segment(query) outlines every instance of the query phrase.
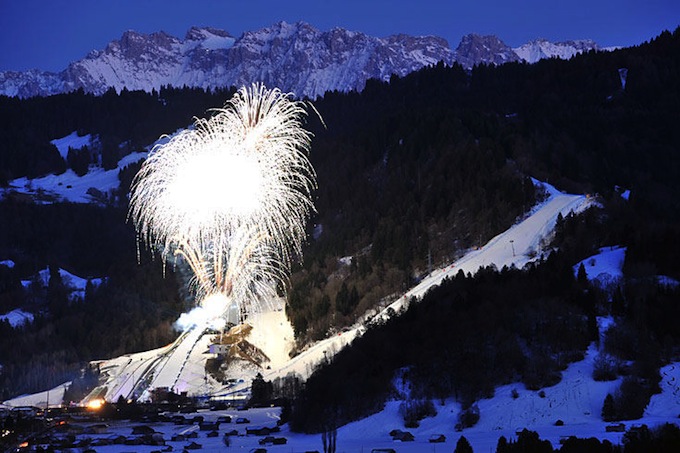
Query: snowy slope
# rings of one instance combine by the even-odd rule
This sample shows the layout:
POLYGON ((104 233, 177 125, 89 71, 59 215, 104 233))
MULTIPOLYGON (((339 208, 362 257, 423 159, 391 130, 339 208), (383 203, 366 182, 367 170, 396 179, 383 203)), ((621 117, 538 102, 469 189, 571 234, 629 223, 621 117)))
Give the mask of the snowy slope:
MULTIPOLYGON (((461 270, 472 273, 484 266, 495 265, 499 268, 513 265, 519 268, 540 257, 541 243, 551 233, 559 213, 565 216, 572 211, 579 213, 594 204, 587 196, 562 194, 553 187, 537 182, 545 187, 549 196, 543 203, 535 208, 530 216, 494 238, 481 248, 470 252, 455 262, 433 272, 396 301, 378 312, 368 313, 365 319, 376 317, 388 318, 390 314, 396 312, 413 297, 421 298, 428 289, 439 284, 446 277, 451 277, 461 270)), ((361 321, 352 328, 320 341, 309 347, 283 365, 263 372, 265 379, 270 380, 292 373, 307 378, 318 364, 331 356, 365 331, 361 321)))
MULTIPOLYGON (((573 435, 582 438, 608 439, 615 444, 620 444, 623 432, 606 432, 607 423, 602 422, 599 416, 604 395, 616 386, 616 381, 607 383, 595 382, 590 378, 595 350, 592 346, 583 361, 574 363, 564 371, 562 381, 554 387, 544 389, 545 397, 516 385, 509 385, 498 388, 493 398, 479 402, 481 419, 478 424, 461 432, 453 431, 460 408, 456 402, 446 401, 444 405, 436 404, 437 415, 423 420, 419 428, 407 430, 415 435, 414 442, 394 442, 388 433, 393 429, 405 429, 399 411, 399 401, 388 402, 381 412, 339 428, 337 436, 337 452, 369 452, 375 448, 394 448, 398 453, 451 452, 460 436, 464 435, 470 442, 475 452, 494 452, 500 435, 510 439, 516 438, 516 431, 526 428, 538 432, 541 438, 549 440, 558 449, 560 439, 573 435), (447 440, 442 444, 430 444, 427 439, 434 434, 444 434, 447 440), (513 388, 520 394, 516 399, 511 396, 513 388), (564 422, 564 426, 554 426, 558 418, 564 422)), ((147 423, 165 438, 167 444, 178 452, 190 441, 171 441, 173 434, 197 432, 196 442, 202 446, 201 451, 209 453, 226 451, 220 435, 235 428, 240 435, 231 437, 231 449, 245 451, 258 447, 263 436, 245 435, 246 428, 275 426, 280 416, 280 408, 262 408, 245 410, 202 411, 187 416, 201 415, 208 421, 215 421, 222 415, 247 418, 249 422, 244 424, 226 423, 220 425, 218 437, 210 438, 195 425, 177 425, 170 423, 147 423)), ((677 423, 680 404, 680 361, 662 368, 662 392, 653 397, 642 419, 624 423, 627 428, 643 424, 653 427, 663 423, 677 423)), ((287 445, 267 447, 270 452, 322 451, 321 435, 307 435, 291 432, 287 424, 274 436, 287 438, 287 445)), ((91 438, 104 438, 114 435, 129 435, 138 422, 109 420, 106 432, 91 438)), ((32 405, 45 408, 47 392, 8 401, 9 406, 32 405)), ((97 447, 99 453, 114 453, 120 451, 120 445, 97 447)), ((134 451, 149 452, 159 447, 136 446, 134 451)), ((49 401, 58 396, 63 387, 49 391, 49 401)), ((92 425, 91 420, 82 425, 92 425)))
POLYGON ((15 309, 7 313, 0 315, 0 321, 7 321, 13 327, 18 327, 26 323, 32 322, 34 318, 33 314, 19 309, 15 309))
MULTIPOLYGON (((519 383, 498 387, 494 397, 478 403, 481 417, 479 423, 461 433, 453 431, 460 409, 459 404, 451 400, 436 406, 438 414, 434 417, 423 420, 420 427, 410 430, 416 437, 415 442, 401 443, 392 441, 388 431, 396 428, 404 429, 398 401, 389 402, 381 412, 338 429, 338 451, 369 451, 373 448, 393 448, 400 452, 451 451, 460 435, 465 435, 476 451, 494 451, 499 437, 514 438, 518 429, 528 428, 535 431, 558 447, 560 439, 566 436, 593 437, 619 443, 623 433, 607 433, 599 415, 605 395, 614 391, 619 381, 597 382, 592 380, 593 362, 598 352, 592 344, 582 361, 571 364, 562 374, 561 383, 543 390, 546 396, 524 389, 519 383), (446 444, 428 444, 429 435, 440 433, 447 435, 446 444), (556 420, 562 420, 565 426, 555 426, 556 420), (512 398, 513 390, 517 390, 518 398, 512 398)), ((195 329, 188 332, 175 343, 159 349, 100 362, 105 382, 92 397, 103 396, 110 400, 131 395, 142 377, 154 376, 157 383, 187 390, 191 394, 221 394, 227 397, 243 398, 250 383, 249 379, 234 387, 224 386, 206 378, 203 369, 209 337, 195 329)), ((392 305, 395 310, 412 296, 421 297, 427 289, 461 269, 465 272, 474 272, 481 266, 523 265, 540 255, 542 241, 551 231, 559 214, 565 215, 572 211, 579 212, 592 205, 592 201, 583 196, 563 194, 546 185, 550 195, 529 217, 493 239, 479 250, 473 251, 456 262, 434 272, 392 305)), ((315 344, 293 359, 284 360, 285 347, 276 353, 271 346, 267 348, 273 358, 278 355, 271 370, 261 370, 267 380, 293 372, 305 377, 309 375, 315 365, 363 332, 360 326, 315 344)), ((673 363, 661 369, 661 393, 652 397, 643 419, 627 423, 628 427, 643 423, 653 426, 665 422, 677 423, 680 412, 680 363, 673 363)), ((283 326, 285 318, 265 314, 260 317, 254 329, 262 338, 253 342, 264 346, 288 332, 283 326), (277 328, 273 336, 266 337, 269 328, 277 328)), ((321 450, 320 437, 292 433, 285 424, 278 436, 285 436, 288 440, 286 447, 275 447, 271 451, 290 451, 321 450)), ((247 416, 252 422, 245 426, 273 426, 278 417, 278 408, 225 412, 236 417, 247 416)), ((5 403, 11 406, 45 403, 45 393, 13 399, 5 403)), ((232 447, 243 450, 257 447, 258 436, 233 437, 232 447)), ((221 451, 224 447, 219 437, 210 439, 203 436, 198 439, 206 453, 221 451)), ((621 260, 596 258, 601 265, 601 272, 620 273, 621 260)), ((164 424, 155 428, 168 438, 180 429, 186 430, 190 428, 164 424)), ((130 425, 124 423, 111 428, 112 432, 128 434, 130 425)), ((204 412, 206 420, 214 419, 223 413, 204 412)), ((118 451, 113 447, 103 447, 96 450, 103 452, 118 451)), ((602 318, 600 328, 603 332, 609 324, 602 318)), ((224 425, 221 429, 232 429, 237 425, 224 425)), ((386 308, 378 316, 388 316, 386 308)), ((57 395, 59 391, 53 390, 49 395, 57 395)))
POLYGON ((147 153, 134 152, 124 157, 118 162, 118 167, 108 171, 98 167, 92 167, 89 172, 81 177, 77 175, 70 169, 59 175, 51 174, 40 178, 30 179, 23 177, 10 181, 8 187, 0 189, 0 193, 16 192, 31 195, 36 202, 49 203, 66 201, 76 203, 84 203, 103 202, 101 194, 108 195, 119 186, 118 174, 121 168, 145 158, 147 153))
MULTIPOLYGON (((0 196, 12 193, 29 195, 37 203, 48 204, 58 202, 87 203, 106 203, 113 191, 119 187, 118 174, 122 168, 146 158, 149 150, 160 144, 167 142, 175 133, 168 135, 164 135, 147 147, 147 151, 130 153, 119 160, 116 168, 107 171, 96 165, 91 165, 88 172, 82 176, 76 175, 74 171, 70 169, 59 175, 51 174, 39 178, 31 179, 24 177, 10 181, 7 187, 0 188, 0 196)), ((51 141, 57 148, 62 156, 66 157, 69 148, 80 149, 85 146, 94 146, 98 139, 90 135, 80 136, 75 131, 68 135, 51 141)))
MULTIPOLYGON (((102 386, 106 387, 105 398, 115 400, 119 396, 130 397, 137 388, 136 383, 130 383, 123 389, 112 393, 112 389, 121 389, 120 379, 130 380, 133 373, 126 370, 131 366, 145 371, 136 373, 134 380, 146 379, 149 383, 134 396, 141 397, 141 392, 147 388, 160 387, 175 388, 179 386, 190 395, 208 394, 227 395, 246 390, 257 369, 242 369, 244 383, 234 387, 222 385, 206 379, 204 370, 205 360, 211 356, 205 353, 209 335, 202 335, 203 327, 195 327, 184 334, 172 345, 141 358, 101 362, 110 379, 102 386)), ((461 269, 465 272, 474 272, 482 266, 494 264, 498 267, 514 265, 520 267, 539 256, 541 242, 551 231, 559 214, 566 215, 571 211, 579 212, 590 205, 591 201, 584 196, 563 194, 546 185, 550 196, 544 203, 536 208, 531 216, 494 238, 479 250, 473 251, 454 263, 434 272, 376 316, 388 317, 391 310, 396 311, 412 297, 421 297, 431 287, 440 283, 443 278, 454 275, 461 269)), ((364 331, 364 327, 359 323, 353 328, 316 343, 288 361, 285 357, 290 345, 274 346, 280 343, 281 335, 292 342, 292 330, 282 311, 275 310, 267 314, 255 315, 251 321, 254 327, 251 341, 273 359, 269 369, 261 370, 266 380, 271 380, 294 373, 304 378, 308 377, 318 364, 341 349, 364 331)), ((150 395, 145 392, 144 399, 150 395)))
MULTIPOLYGON (((189 360, 200 339, 203 337, 201 329, 194 328, 184 334, 175 342, 170 350, 164 355, 159 363, 155 368, 149 389, 164 387, 179 393, 190 390, 196 393, 198 387, 195 384, 195 375, 184 368, 197 364, 200 368, 200 373, 201 381, 205 373, 204 367, 200 366, 206 361, 197 360, 193 362, 189 360), (194 385, 190 387, 190 383, 194 385)), ((207 350, 207 346, 203 349, 207 350)))
POLYGON ((583 264, 587 279, 595 283, 603 288, 620 280, 623 276, 622 268, 625 258, 626 248, 613 246, 600 249, 598 254, 587 258, 574 266, 575 275, 577 275, 579 267, 583 264))
MULTIPOLYGON (((100 277, 92 278, 82 278, 63 269, 59 269, 58 271, 64 285, 70 292, 69 297, 71 300, 84 299, 86 287, 88 282, 94 286, 98 286, 102 283, 104 279, 100 277)), ((44 288, 47 288, 50 280, 50 275, 49 268, 45 268, 31 279, 23 280, 21 282, 24 288, 28 288, 32 284, 36 282, 44 288)))
MULTIPOLYGON (((533 210, 531 215, 506 231, 496 236, 480 249, 471 251, 454 263, 434 271, 423 279, 417 286, 406 292, 404 296, 388 307, 397 312, 412 297, 420 298, 432 287, 438 285, 445 277, 453 277, 461 270, 466 274, 475 272, 481 267, 495 265, 500 271, 504 266, 521 268, 527 264, 536 260, 541 257, 543 244, 549 237, 553 230, 559 213, 565 216, 571 212, 578 213, 593 205, 593 201, 586 196, 565 194, 558 191, 552 186, 534 180, 535 184, 543 186, 549 195, 547 199, 533 210)), ((386 309, 379 316, 386 316, 386 309)))

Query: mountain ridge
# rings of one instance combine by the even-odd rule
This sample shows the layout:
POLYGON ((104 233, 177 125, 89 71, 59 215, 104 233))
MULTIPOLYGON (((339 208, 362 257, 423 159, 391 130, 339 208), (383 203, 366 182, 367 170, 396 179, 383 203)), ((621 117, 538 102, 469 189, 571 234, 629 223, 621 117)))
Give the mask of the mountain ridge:
POLYGON ((299 96, 313 98, 329 91, 343 91, 362 90, 367 79, 387 80, 393 75, 402 76, 426 66, 442 62, 448 65, 459 63, 468 70, 478 64, 501 64, 514 61, 535 62, 543 58, 569 58, 581 52, 600 48, 591 40, 566 41, 562 43, 536 40, 514 49, 495 36, 474 34, 465 35, 454 51, 445 39, 437 36, 415 36, 400 34, 379 38, 337 27, 327 31, 321 31, 302 21, 292 24, 282 21, 269 27, 245 32, 238 38, 223 30, 210 27, 190 27, 183 40, 161 31, 145 34, 130 30, 125 31, 120 39, 111 41, 104 49, 91 51, 82 59, 71 63, 62 71, 57 73, 37 70, 0 72, 0 94, 22 98, 57 94, 81 89, 99 95, 111 88, 150 91, 165 86, 211 88, 243 85, 259 81, 294 93, 299 96))

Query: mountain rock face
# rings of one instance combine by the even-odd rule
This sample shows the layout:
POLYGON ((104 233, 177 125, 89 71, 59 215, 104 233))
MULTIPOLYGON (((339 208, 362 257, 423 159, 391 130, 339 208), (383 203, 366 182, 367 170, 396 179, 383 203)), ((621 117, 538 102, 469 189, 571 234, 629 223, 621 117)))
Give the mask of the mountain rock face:
POLYGON ((522 60, 533 62, 541 58, 556 56, 567 58, 581 51, 598 47, 591 41, 577 41, 553 45, 546 41, 535 41, 517 49, 510 48, 495 36, 467 35, 454 52, 443 38, 431 36, 416 37, 403 34, 380 38, 338 28, 323 33, 303 21, 293 24, 281 22, 270 27, 245 33, 237 39, 224 31, 211 28, 190 28, 183 41, 161 31, 147 35, 131 31, 125 32, 120 40, 113 41, 103 50, 93 51, 81 60, 71 63, 63 72, 55 73, 33 70, 25 72, 0 71, 0 94, 22 97, 42 96, 82 89, 87 92, 101 94, 110 88, 149 91, 165 86, 213 88, 262 82, 268 86, 277 86, 285 92, 294 92, 297 96, 314 98, 331 90, 345 91, 362 89, 369 78, 387 80, 394 74, 401 76, 441 61, 448 65, 458 62, 468 69, 479 63, 496 64, 522 60))
POLYGON ((470 68, 479 63, 498 65, 520 60, 519 56, 507 45, 494 35, 489 35, 483 36, 475 34, 470 34, 463 37, 459 45, 456 50, 456 61, 466 68, 470 68))
POLYGON ((552 43, 544 39, 538 39, 523 45, 517 48, 513 49, 519 58, 529 63, 534 63, 545 58, 553 58, 568 59, 577 54, 591 50, 600 50, 600 48, 593 40, 578 40, 552 43))

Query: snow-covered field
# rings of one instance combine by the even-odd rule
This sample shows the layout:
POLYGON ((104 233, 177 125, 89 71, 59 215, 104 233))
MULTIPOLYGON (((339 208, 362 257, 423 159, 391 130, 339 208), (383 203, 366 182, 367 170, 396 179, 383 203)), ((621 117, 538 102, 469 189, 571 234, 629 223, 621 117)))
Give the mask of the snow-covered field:
POLYGON ((598 254, 587 258, 574 266, 575 276, 577 274, 581 264, 583 264, 587 279, 597 284, 602 288, 621 279, 624 276, 622 270, 625 259, 626 247, 620 247, 612 246, 600 249, 598 254))
POLYGON ((28 322, 32 322, 34 318, 33 314, 19 309, 15 309, 11 311, 0 316, 0 321, 7 320, 12 327, 17 327, 22 325, 28 322))
MULTIPOLYGON (((438 414, 434 417, 423 420, 419 428, 405 430, 399 411, 399 401, 389 402, 381 412, 339 428, 337 432, 337 452, 369 452, 374 448, 391 448, 400 453, 435 452, 451 452, 461 434, 467 438, 476 452, 494 452, 500 435, 510 439, 516 438, 516 431, 526 428, 538 432, 541 438, 550 440, 557 449, 561 438, 571 437, 607 439, 616 444, 620 443, 623 432, 606 432, 607 423, 601 421, 600 414, 604 396, 615 388, 618 382, 596 382, 591 379, 593 361, 597 351, 591 345, 584 360, 573 364, 564 371, 562 381, 555 386, 544 389, 545 397, 539 396, 539 392, 528 391, 516 383, 497 388, 494 398, 479 401, 480 419, 478 424, 461 432, 454 431, 460 405, 452 401, 436 406, 438 414), (412 442, 394 442, 388 433, 395 428, 411 432, 416 439, 412 442), (428 443, 428 439, 434 434, 445 434, 446 442, 439 444, 428 443), (564 426, 554 426, 557 420, 563 420, 564 426), (518 397, 513 399, 512 389, 517 389, 518 397)), ((238 435, 232 436, 230 450, 247 451, 258 447, 263 435, 246 435, 246 428, 275 427, 281 411, 276 407, 244 410, 199 411, 195 414, 185 414, 189 419, 199 414, 207 421, 216 421, 220 415, 232 415, 232 422, 219 425, 219 437, 207 437, 207 431, 200 431, 198 425, 175 425, 171 423, 144 423, 162 434, 167 444, 177 451, 193 442, 200 444, 202 452, 217 452, 226 451, 221 435, 236 428, 238 435), (172 435, 197 433, 197 438, 171 442, 172 435), (237 417, 245 417, 250 422, 242 424, 234 423, 237 417)), ((651 427, 668 422, 678 424, 680 412, 680 362, 662 368, 662 393, 653 396, 643 419, 625 423, 626 429, 643 423, 651 427)), ((293 433, 285 423, 273 437, 286 437, 286 445, 266 446, 268 452, 282 452, 323 451, 321 436, 293 433)), ((95 439, 121 435, 130 436, 134 427, 140 422, 107 421, 108 426, 104 433, 78 436, 95 439)), ((127 452, 131 447, 113 445, 96 447, 96 452, 120 452, 123 447, 127 452)), ((134 452, 150 452, 160 448, 152 446, 134 446, 134 452)), ((36 400, 23 399, 22 404, 40 403, 36 400)), ((50 393, 56 397, 59 393, 56 388, 50 393)), ((91 426, 94 421, 87 421, 82 426, 91 426)))
MULTIPOLYGON (((101 285, 105 278, 98 277, 94 278, 82 278, 63 269, 58 269, 63 285, 69 292, 69 300, 74 301, 84 299, 88 282, 95 287, 101 285)), ((7 320, 14 328, 34 319, 34 314, 18 308, 4 314, 0 314, 0 320, 7 320)), ((41 270, 35 275, 31 279, 21 280, 21 283, 24 288, 28 288, 33 284, 38 284, 43 288, 47 288, 50 280, 50 274, 49 267, 41 270)), ((0 264, 8 267, 13 267, 14 263, 10 260, 3 260, 0 264), (7 263, 12 263, 11 266, 7 263)))
MULTIPOLYGON (((382 412, 339 428, 337 442, 339 452, 368 452, 373 448, 394 448, 397 452, 451 451, 460 435, 465 435, 477 452, 494 451, 499 437, 514 438, 517 430, 525 428, 536 431, 557 446, 564 436, 595 437, 618 443, 623 433, 607 433, 600 416, 604 396, 616 389, 619 381, 595 382, 592 378, 593 362, 598 352, 592 345, 582 361, 570 365, 564 372, 560 384, 542 390, 544 394, 526 390, 518 383, 498 388, 494 397, 478 403, 481 417, 478 424, 461 432, 454 431, 460 406, 451 400, 437 406, 437 416, 423 420, 420 427, 409 431, 415 435, 415 442, 395 443, 388 434, 392 429, 404 429, 398 401, 389 402, 382 412), (448 438, 445 444, 428 443, 429 435, 442 433, 448 438), (557 420, 563 420, 564 426, 554 426, 557 420)), ((176 342, 163 348, 100 362, 101 370, 108 378, 97 394, 113 402, 120 396, 142 395, 139 383, 144 379, 152 379, 152 386, 165 386, 194 395, 220 395, 242 399, 247 392, 254 370, 247 370, 241 384, 225 386, 204 374, 205 359, 213 356, 208 352, 210 337, 194 329, 187 332, 176 342)), ((373 316, 387 317, 413 297, 420 298, 428 289, 460 271, 473 273, 482 266, 521 266, 541 256, 541 246, 552 231, 559 213, 565 216, 571 211, 581 212, 593 204, 586 196, 563 194, 546 185, 550 197, 532 211, 530 216, 494 238, 482 248, 472 251, 459 260, 433 272, 392 304, 373 316)), ((294 372, 305 379, 318 364, 363 333, 362 324, 314 344, 292 359, 287 358, 292 339, 292 330, 282 310, 275 310, 255 318, 251 341, 271 358, 270 369, 260 370, 268 381, 294 372)), ((643 418, 633 423, 653 425, 665 422, 677 423, 680 415, 680 362, 662 368, 662 392, 652 398, 643 418)), ((602 280, 618 278, 626 249, 611 247, 584 261, 588 278, 602 280)), ((274 435, 288 438, 288 444, 266 447, 272 452, 322 450, 321 437, 292 433, 285 424, 281 432, 274 435)), ((229 412, 236 417, 248 417, 252 424, 237 428, 241 434, 246 426, 274 426, 278 416, 278 408, 229 412)), ((47 403, 47 393, 14 398, 5 403, 10 406, 33 405, 44 407, 47 403)), ((257 447, 260 436, 239 436, 232 437, 232 447, 243 451, 257 447)), ((223 451, 221 437, 209 438, 202 431, 195 441, 203 445, 202 451, 223 451)), ((168 441, 174 433, 199 428, 166 424, 154 426, 168 441)), ((109 428, 112 433, 130 434, 131 423, 118 423, 109 428)), ((58 404, 59 388, 49 392, 49 404, 58 404)), ((98 452, 117 452, 121 446, 97 447, 98 452)), ((202 414, 208 421, 224 412, 206 412, 202 414)), ((136 446, 135 451, 150 451, 159 447, 136 446)), ((599 326, 604 330, 610 320, 603 319, 599 326)), ((225 424, 219 430, 235 428, 225 424)), ((185 441, 174 448, 184 447, 185 441)))
MULTIPOLYGON (((100 277, 90 278, 82 278, 65 270, 60 268, 58 271, 64 286, 70 291, 69 298, 72 300, 84 298, 85 293, 88 282, 95 287, 101 285, 104 279, 100 277)), ((47 288, 50 280, 50 272, 48 267, 39 271, 32 279, 22 280, 21 282, 24 288, 27 288, 35 282, 39 284, 44 288, 47 288)))
MULTIPOLYGON (((58 175, 52 174, 33 179, 23 177, 10 181, 7 188, 0 188, 0 196, 11 192, 29 195, 38 203, 64 202, 85 203, 101 202, 99 194, 107 195, 119 186, 118 172, 124 167, 147 157, 148 152, 133 152, 123 157, 118 163, 116 168, 109 170, 96 166, 91 166, 88 172, 82 176, 78 176, 73 170, 68 169, 63 173, 58 175)), ((97 139, 90 135, 80 136, 75 132, 66 136, 50 141, 57 148, 62 157, 66 159, 69 147, 73 149, 81 149, 86 146, 91 148, 96 145, 97 139)), ((156 145, 166 142, 169 138, 164 136, 147 148, 151 149, 156 145)))
POLYGON ((111 191, 118 188, 120 182, 118 178, 119 169, 125 166, 138 161, 146 157, 147 153, 131 153, 119 161, 119 166, 111 170, 105 170, 101 168, 93 168, 86 174, 82 176, 76 175, 74 171, 70 169, 59 175, 50 174, 37 179, 19 178, 9 182, 9 187, 2 190, 6 192, 12 191, 34 196, 37 202, 52 202, 67 201, 77 203, 89 203, 97 201, 96 193, 89 189, 95 189, 106 196, 111 191))

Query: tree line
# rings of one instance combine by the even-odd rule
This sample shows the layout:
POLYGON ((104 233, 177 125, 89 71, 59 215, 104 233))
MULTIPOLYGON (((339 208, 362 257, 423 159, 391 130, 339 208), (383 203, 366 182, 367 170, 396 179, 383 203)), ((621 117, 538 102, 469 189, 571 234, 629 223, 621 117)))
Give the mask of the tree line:
MULTIPOLYGON (((312 102, 323 120, 310 113, 307 126, 314 134, 310 158, 318 174, 317 211, 309 225, 309 244, 291 279, 287 311, 301 346, 352 323, 368 309, 399 294, 433 266, 451 261, 468 249, 482 244, 522 216, 542 196, 526 175, 550 182, 564 189, 598 194, 612 221, 604 222, 595 215, 570 224, 562 232, 563 256, 581 259, 597 245, 628 245, 627 274, 647 279, 660 273, 680 280, 677 263, 678 207, 678 153, 680 137, 675 123, 680 110, 680 29, 636 47, 609 52, 589 52, 566 61, 550 60, 533 64, 513 63, 496 67, 480 65, 471 70, 440 64, 384 82, 370 79, 361 93, 330 92, 312 102), (629 201, 621 199, 615 186, 632 189, 629 201), (625 89, 620 82, 619 68, 629 70, 625 89), (600 231, 597 241, 582 233, 600 231)), ((0 257, 16 261, 15 269, 0 269, 0 303, 6 310, 47 297, 39 292, 30 296, 17 282, 48 266, 65 268, 79 275, 107 275, 112 277, 96 297, 118 300, 128 293, 126 310, 146 316, 158 302, 164 315, 123 331, 128 338, 103 342, 89 353, 67 353, 44 361, 76 367, 79 361, 108 356, 126 348, 154 343, 138 338, 157 327, 170 337, 170 329, 159 326, 179 312, 184 289, 172 272, 163 280, 160 262, 147 259, 144 266, 137 266, 134 232, 125 220, 127 190, 137 166, 120 171, 121 189, 113 206, 95 208, 68 204, 34 205, 11 199, 0 202, 0 257), (155 295, 150 282, 161 285, 164 296, 155 295), (142 271, 150 280, 130 277, 142 271)), ((85 159, 98 159, 105 168, 112 167, 123 154, 142 149, 161 135, 189 125, 193 116, 210 115, 209 109, 222 106, 234 89, 210 90, 164 87, 159 92, 110 91, 98 97, 80 91, 43 98, 18 99, 0 96, 0 186, 19 176, 33 177, 70 168, 82 172, 85 159), (99 148, 64 160, 49 141, 75 132, 98 136, 99 148)), ((39 318, 27 331, 43 324, 56 339, 71 329, 54 329, 55 317, 39 318)), ((652 297, 630 295, 622 288, 622 306, 640 303, 650 308, 652 297)), ((62 315, 85 312, 85 305, 71 305, 62 315)), ((482 390, 459 390, 472 396, 482 390)), ((551 376, 534 376, 539 383, 551 376)), ((6 329, 3 338, 15 335, 6 329)))

